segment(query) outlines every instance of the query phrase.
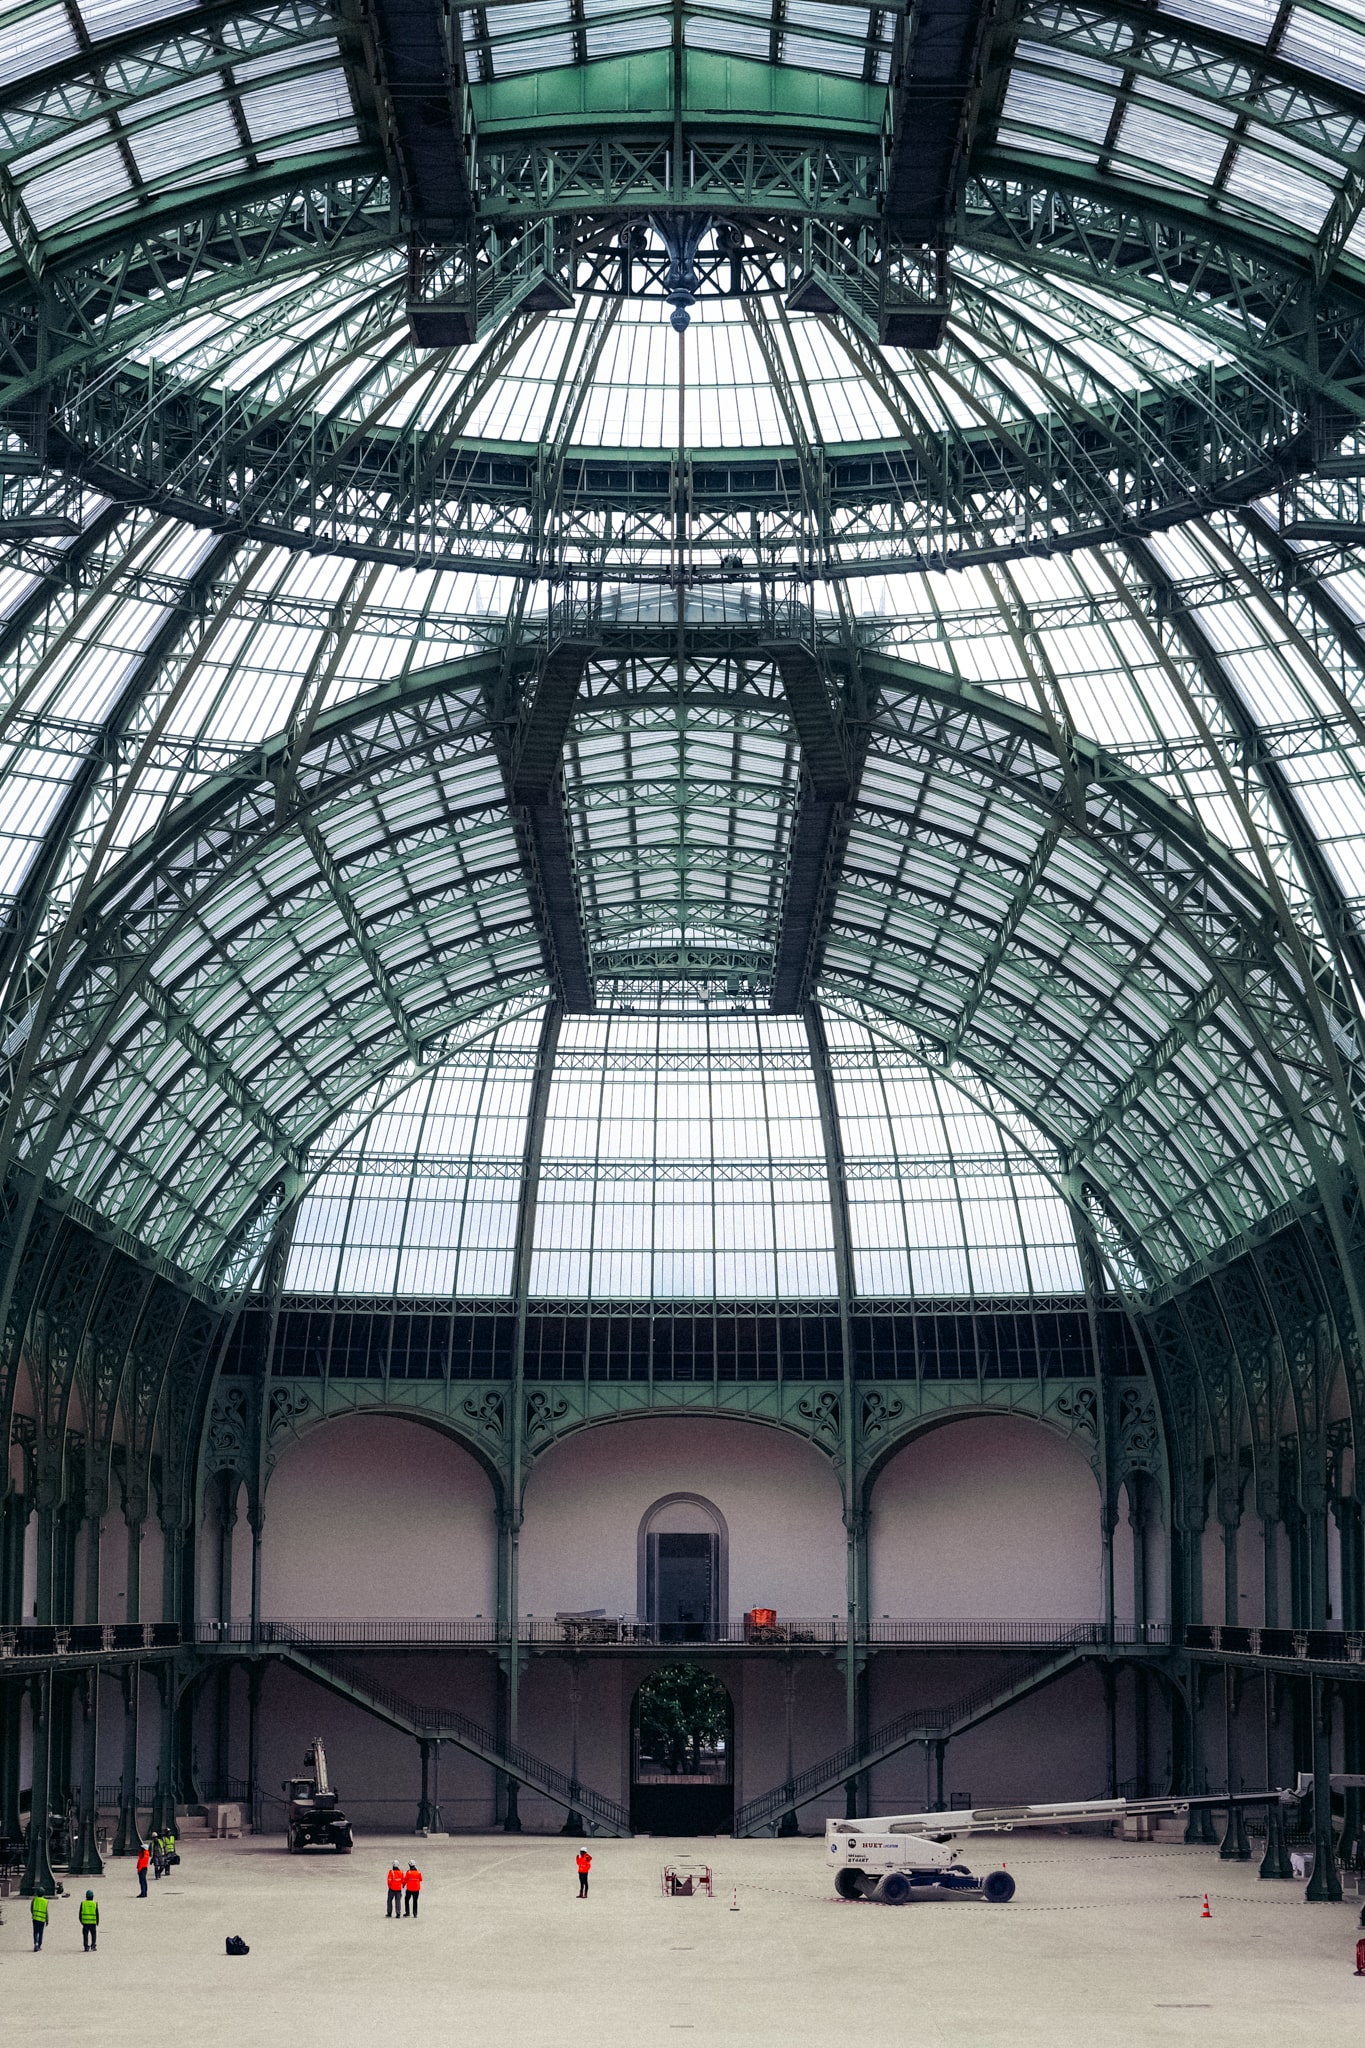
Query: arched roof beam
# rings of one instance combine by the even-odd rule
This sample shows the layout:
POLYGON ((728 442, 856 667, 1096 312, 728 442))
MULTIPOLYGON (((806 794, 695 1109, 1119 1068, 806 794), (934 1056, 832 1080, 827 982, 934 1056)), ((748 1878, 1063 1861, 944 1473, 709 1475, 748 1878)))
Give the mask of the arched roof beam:
POLYGON ((1213 696, 1230 721, 1245 754, 1265 784, 1276 815, 1311 896, 1323 941, 1340 955, 1341 985, 1353 995, 1358 1017, 1360 994, 1365 991, 1365 938, 1357 928, 1341 887, 1324 859, 1293 790, 1270 749, 1261 743, 1257 726, 1194 610, 1182 603, 1178 586, 1150 546, 1138 539, 1126 543, 1126 551, 1152 586, 1164 596, 1171 628, 1190 653, 1213 696))

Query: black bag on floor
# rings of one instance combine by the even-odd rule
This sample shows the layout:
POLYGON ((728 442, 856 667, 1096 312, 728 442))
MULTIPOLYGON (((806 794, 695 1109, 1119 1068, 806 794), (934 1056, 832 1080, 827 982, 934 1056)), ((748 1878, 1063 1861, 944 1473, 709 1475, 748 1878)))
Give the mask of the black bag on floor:
POLYGON ((181 1858, 179 1852, 173 1852, 165 1859, 167 1867, 178 1866, 181 1862, 181 1858))
POLYGON ((243 1956, 249 1954, 249 1948, 245 1941, 239 1936, 227 1937, 225 1944, 226 1953, 231 1956, 243 1956))

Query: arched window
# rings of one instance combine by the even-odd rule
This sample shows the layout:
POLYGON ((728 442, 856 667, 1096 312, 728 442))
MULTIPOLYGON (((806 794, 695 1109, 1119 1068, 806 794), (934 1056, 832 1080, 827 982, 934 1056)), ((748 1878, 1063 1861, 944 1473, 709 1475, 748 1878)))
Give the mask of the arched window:
POLYGON ((715 1640, 728 1621, 728 1534, 723 1516, 712 1503, 697 1495, 676 1492, 657 1500, 641 1520, 639 1538, 639 1611, 663 1642, 715 1640))

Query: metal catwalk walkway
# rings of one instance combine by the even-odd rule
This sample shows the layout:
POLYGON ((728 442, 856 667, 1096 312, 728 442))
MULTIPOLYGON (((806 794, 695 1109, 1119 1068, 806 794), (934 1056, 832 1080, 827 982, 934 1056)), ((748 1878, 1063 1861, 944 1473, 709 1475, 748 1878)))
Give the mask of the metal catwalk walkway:
POLYGON ((1056 1655, 1035 1659, 1007 1683, 987 1683, 951 1705, 940 1708, 915 1708, 871 1733, 864 1744, 848 1745, 772 1790, 747 1802, 736 1811, 733 1832, 736 1836, 753 1836, 775 1827, 785 1814, 830 1792, 918 1741, 947 1741, 961 1735, 1084 1661, 1087 1653, 1081 1646, 1069 1646, 1056 1655))

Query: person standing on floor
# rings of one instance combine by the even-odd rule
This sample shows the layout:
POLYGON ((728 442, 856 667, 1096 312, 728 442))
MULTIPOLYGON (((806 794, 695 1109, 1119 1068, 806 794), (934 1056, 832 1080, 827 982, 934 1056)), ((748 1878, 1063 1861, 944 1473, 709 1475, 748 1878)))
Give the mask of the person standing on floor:
POLYGON ((579 1898, 584 1899, 588 1896, 589 1878, 592 1862, 592 1858, 586 1846, 582 1845, 575 1859, 579 1880, 579 1898))
POLYGON ((43 1939, 48 1919, 48 1902, 43 1888, 39 1888, 34 1892, 31 1902, 31 1914, 34 1952, 40 1951, 43 1945, 43 1939))
POLYGON ((79 1906, 79 1920, 82 1932, 84 1953, 97 1951, 97 1934, 99 1919, 99 1910, 93 1891, 88 1889, 79 1906))
POLYGON ((422 1872, 414 1865, 410 1864, 407 1869, 404 1881, 404 1899, 403 1912, 404 1916, 417 1917, 422 1879, 422 1872))
POLYGON ((151 1860, 150 1851, 144 1842, 139 1851, 136 1865, 140 1886, 139 1897, 145 1899, 148 1895, 147 1873, 151 1860))
POLYGON ((387 1875, 387 1904, 386 1917, 402 1917, 402 1900, 404 1892, 404 1872, 395 1862, 390 1868, 387 1875))

